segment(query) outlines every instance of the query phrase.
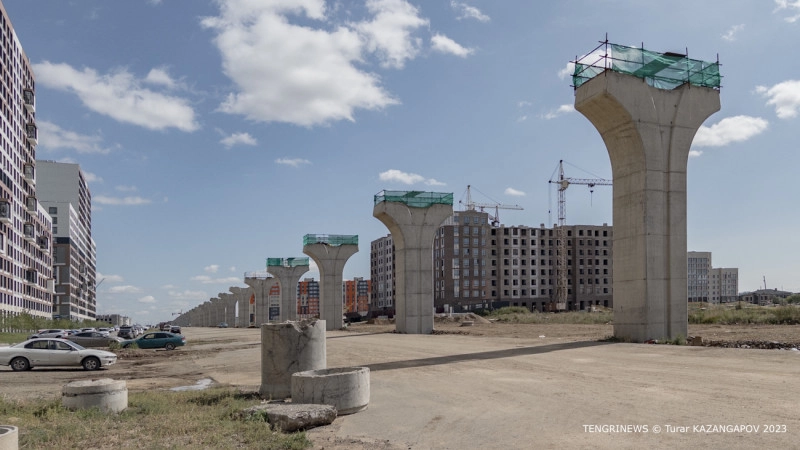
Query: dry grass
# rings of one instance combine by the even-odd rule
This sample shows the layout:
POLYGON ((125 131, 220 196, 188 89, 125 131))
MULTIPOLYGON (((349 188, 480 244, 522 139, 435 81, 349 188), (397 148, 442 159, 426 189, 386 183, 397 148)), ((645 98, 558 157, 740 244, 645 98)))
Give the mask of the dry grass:
POLYGON ((256 394, 244 394, 230 388, 215 388, 203 391, 176 392, 154 391, 129 394, 129 408, 118 414, 107 414, 96 409, 88 410, 70 411, 62 407, 60 400, 10 401, 0 398, 0 422, 19 427, 19 448, 71 448, 116 449, 124 448, 179 449, 187 448, 210 449, 244 448, 253 449, 304 449, 312 446, 305 433, 287 434, 273 431, 266 422, 236 420, 236 413, 247 407, 261 403, 256 394))

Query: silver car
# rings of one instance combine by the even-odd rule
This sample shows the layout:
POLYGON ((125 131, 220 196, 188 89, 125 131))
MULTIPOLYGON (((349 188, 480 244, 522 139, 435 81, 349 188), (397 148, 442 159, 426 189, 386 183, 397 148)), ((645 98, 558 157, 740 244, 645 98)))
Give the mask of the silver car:
POLYGON ((71 334, 71 330, 59 329, 42 329, 36 333, 29 336, 28 335, 28 339, 43 338, 65 338, 71 334))
POLYGON ((81 332, 64 338, 85 347, 97 347, 108 348, 113 343, 119 343, 124 339, 114 336, 109 336, 108 333, 104 333, 101 331, 92 331, 88 332, 81 332))
POLYGON ((111 352, 94 349, 87 349, 75 343, 62 339, 40 338, 25 341, 13 346, 0 348, 0 365, 8 365, 15 371, 26 371, 34 367, 57 366, 71 366, 82 367, 86 370, 96 370, 102 367, 106 367, 116 363, 117 355, 111 352))

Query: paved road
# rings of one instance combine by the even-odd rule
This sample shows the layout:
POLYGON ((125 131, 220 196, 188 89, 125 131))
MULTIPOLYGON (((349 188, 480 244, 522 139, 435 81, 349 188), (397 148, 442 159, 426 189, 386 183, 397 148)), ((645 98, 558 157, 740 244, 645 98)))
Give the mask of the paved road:
MULTIPOLYGON (((371 401, 367 410, 337 419, 333 426, 310 431, 309 436, 384 443, 384 448, 436 449, 589 448, 798 448, 800 440, 800 351, 754 350, 556 340, 440 335, 362 334, 335 331, 327 334, 328 367, 367 366, 371 368, 371 401)), ((260 385, 260 346, 251 347, 193 361, 218 382, 244 386, 260 385)), ((258 341, 256 329, 249 340, 258 341)))

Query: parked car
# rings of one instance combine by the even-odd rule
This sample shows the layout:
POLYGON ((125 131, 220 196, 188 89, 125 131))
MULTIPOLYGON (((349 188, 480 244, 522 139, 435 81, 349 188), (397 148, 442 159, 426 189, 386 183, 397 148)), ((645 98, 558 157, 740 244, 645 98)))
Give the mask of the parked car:
POLYGON ((181 327, 176 325, 172 325, 168 331, 174 334, 182 334, 181 331, 181 327))
POLYGON ((133 339, 137 336, 135 330, 132 326, 121 326, 118 332, 117 333, 117 337, 124 339, 133 339))
POLYGON ((166 323, 162 325, 160 329, 162 330, 160 331, 165 331, 169 332, 172 324, 166 323))
POLYGON ((167 332, 158 332, 150 332, 146 333, 140 337, 135 339, 124 340, 120 344, 123 348, 127 348, 135 344, 142 349, 148 349, 163 348, 167 350, 174 350, 176 347, 185 345, 185 337, 183 336, 167 332))
POLYGON ((0 348, 0 365, 8 365, 15 371, 26 371, 34 367, 55 366, 81 366, 86 370, 96 370, 102 367, 106 367, 116 363, 117 357, 115 353, 94 349, 87 349, 75 343, 63 339, 49 338, 39 338, 25 341, 13 346, 0 348))
POLYGON ((63 338, 71 334, 70 330, 60 329, 42 329, 36 333, 29 336, 28 335, 28 339, 47 338, 63 338))
POLYGON ((94 332, 83 332, 68 336, 66 339, 85 347, 103 347, 108 348, 113 343, 119 344, 124 339, 114 336, 110 336, 100 331, 94 332))
POLYGON ((221 322, 218 324, 218 328, 227 328, 228 326, 229 325, 225 322, 221 322))

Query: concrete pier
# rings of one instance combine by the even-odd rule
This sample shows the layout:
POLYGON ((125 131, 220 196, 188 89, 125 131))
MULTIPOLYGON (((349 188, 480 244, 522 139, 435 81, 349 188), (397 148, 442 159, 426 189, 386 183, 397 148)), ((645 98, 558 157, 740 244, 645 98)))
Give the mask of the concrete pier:
POLYGON ((297 319, 297 284, 303 274, 309 270, 309 259, 304 257, 297 258, 267 258, 267 272, 271 274, 277 278, 280 284, 280 312, 279 321, 284 321, 288 320, 293 321, 297 319))
POLYGON ((326 343, 326 326, 324 320, 313 319, 304 321, 265 324, 261 325, 261 385, 259 391, 261 396, 266 399, 283 399, 291 396, 292 374, 303 371, 323 369, 327 368, 326 343))
MULTIPOLYGON (((252 312, 255 327, 269 322, 270 292, 275 285, 279 283, 278 278, 273 277, 265 272, 259 273, 255 272, 245 274, 244 282, 250 287, 250 293, 253 297, 254 303, 252 312)), ((249 306, 247 311, 250 311, 249 306)))
POLYGON ((453 194, 412 191, 383 191, 374 197, 373 215, 385 225, 391 233, 394 245, 396 312, 395 318, 396 330, 401 333, 418 334, 429 334, 433 332, 434 296, 433 263, 432 255, 435 232, 447 218, 453 214, 453 194))
POLYGON ((343 298, 342 291, 343 269, 348 259, 354 254, 358 252, 358 236, 352 235, 345 236, 341 235, 305 235, 303 253, 309 255, 317 264, 320 274, 320 318, 326 321, 327 330, 335 330, 343 328, 344 324, 343 317, 343 298))
POLYGON ((705 119, 720 109, 719 92, 711 88, 685 84, 672 90, 659 89, 648 85, 644 80, 631 75, 606 70, 575 89, 575 108, 591 121, 603 138, 610 157, 613 175, 613 257, 614 333, 617 337, 639 342, 651 339, 672 339, 687 335, 687 279, 686 184, 688 155, 694 135, 705 119))

